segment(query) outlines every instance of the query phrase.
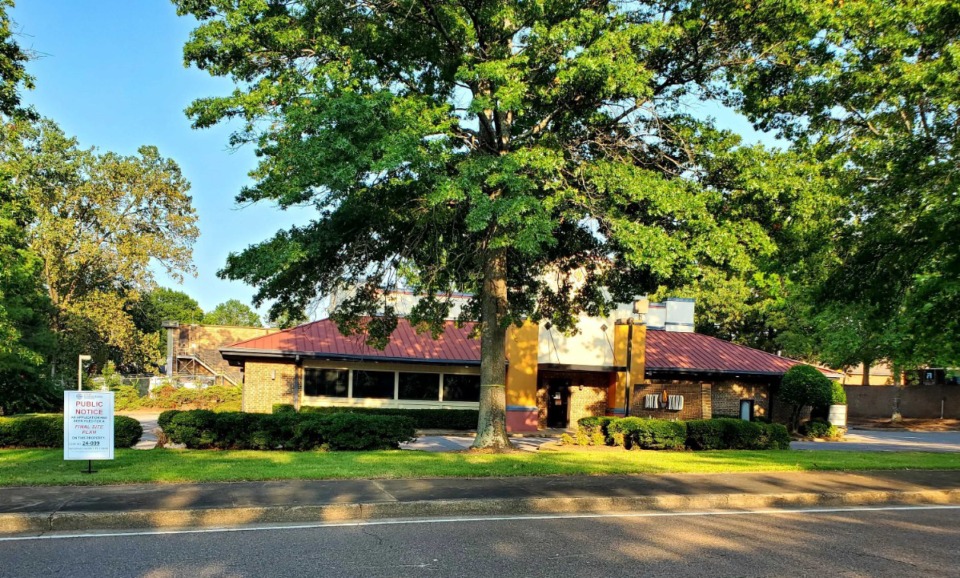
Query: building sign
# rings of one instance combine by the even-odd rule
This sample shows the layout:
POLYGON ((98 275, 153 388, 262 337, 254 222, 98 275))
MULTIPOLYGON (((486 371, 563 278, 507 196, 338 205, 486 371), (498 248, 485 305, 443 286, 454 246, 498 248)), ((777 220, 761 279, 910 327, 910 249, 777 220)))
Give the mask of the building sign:
POLYGON ((114 460, 114 392, 64 391, 64 460, 114 460))

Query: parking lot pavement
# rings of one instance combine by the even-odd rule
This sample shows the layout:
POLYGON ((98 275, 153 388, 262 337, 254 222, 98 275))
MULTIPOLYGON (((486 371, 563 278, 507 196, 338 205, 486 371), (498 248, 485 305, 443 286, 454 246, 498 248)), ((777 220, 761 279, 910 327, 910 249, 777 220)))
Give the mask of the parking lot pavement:
POLYGON ((791 443, 791 449, 812 450, 880 451, 960 452, 960 432, 953 431, 947 432, 875 431, 851 429, 841 442, 826 442, 796 441, 791 443))

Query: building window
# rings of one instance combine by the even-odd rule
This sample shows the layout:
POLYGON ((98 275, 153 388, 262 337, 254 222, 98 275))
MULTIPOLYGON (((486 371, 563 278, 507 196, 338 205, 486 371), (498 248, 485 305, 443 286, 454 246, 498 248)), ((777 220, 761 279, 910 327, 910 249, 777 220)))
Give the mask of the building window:
POLYGON ((413 373, 399 372, 399 382, 398 399, 405 400, 414 400, 439 401, 440 375, 435 373, 413 373))
POLYGON ((353 398, 394 399, 394 372, 353 370, 353 398))
POLYGON ((304 396, 348 397, 348 371, 344 370, 330 369, 305 368, 304 373, 304 396))
POLYGON ((480 391, 480 377, 476 375, 445 374, 443 382, 443 401, 450 401, 475 402, 479 401, 480 391))

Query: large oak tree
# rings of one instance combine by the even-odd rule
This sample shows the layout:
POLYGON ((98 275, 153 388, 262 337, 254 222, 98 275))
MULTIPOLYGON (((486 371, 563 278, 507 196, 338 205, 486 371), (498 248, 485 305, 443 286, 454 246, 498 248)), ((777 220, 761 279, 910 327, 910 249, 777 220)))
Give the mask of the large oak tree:
POLYGON ((706 269, 747 271, 753 259, 776 251, 767 231, 747 211, 733 219, 730 198, 738 179, 722 177, 747 170, 774 172, 787 161, 767 149, 739 156, 740 139, 706 121, 697 104, 721 96, 722 76, 748 31, 705 16, 697 2, 622 3, 599 0, 175 0, 179 13, 200 21, 185 47, 185 62, 236 82, 234 93, 198 99, 187 111, 199 128, 231 120, 239 123, 231 144, 253 143, 261 160, 251 185, 239 193, 238 202, 272 201, 314 218, 230 257, 222 275, 256 285, 256 301, 274 300, 273 312, 301 310, 318 296, 353 288, 352 297, 340 302, 336 317, 344 331, 364 329, 372 343, 381 345, 396 324, 395 313, 378 300, 380 287, 402 280, 424 295, 411 317, 434 327, 447 314, 449 290, 468 290, 476 295, 466 313, 478 320, 482 346, 480 416, 475 447, 506 447, 504 338, 509 324, 548 317, 559 329, 571 329, 579 311, 602 315, 611 305, 659 287, 693 282, 706 269))

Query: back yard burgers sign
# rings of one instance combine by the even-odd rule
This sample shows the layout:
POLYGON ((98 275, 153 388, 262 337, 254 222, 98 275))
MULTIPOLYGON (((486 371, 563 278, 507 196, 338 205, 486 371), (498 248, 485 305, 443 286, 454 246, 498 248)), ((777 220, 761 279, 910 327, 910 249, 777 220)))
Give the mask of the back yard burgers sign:
POLYGON ((64 402, 64 460, 114 460, 114 393, 110 392, 66 391, 64 402))

